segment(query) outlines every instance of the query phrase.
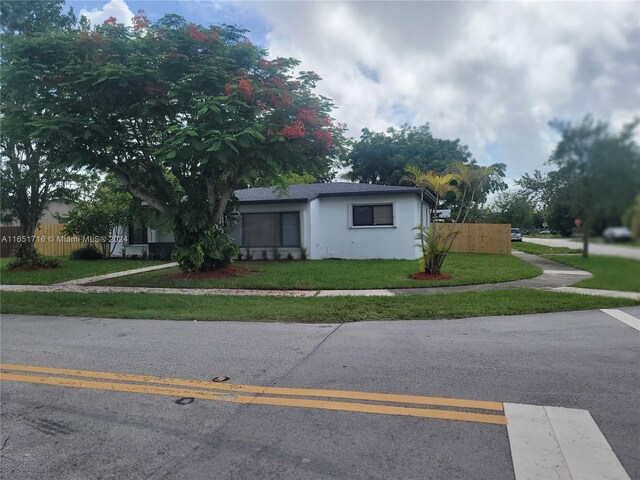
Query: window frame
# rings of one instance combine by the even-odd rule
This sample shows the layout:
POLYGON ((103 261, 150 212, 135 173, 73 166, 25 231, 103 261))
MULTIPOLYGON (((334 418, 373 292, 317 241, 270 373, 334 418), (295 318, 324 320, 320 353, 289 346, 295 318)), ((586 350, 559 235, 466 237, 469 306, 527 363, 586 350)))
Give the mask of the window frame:
MULTIPOLYGON (((396 223, 396 202, 361 202, 357 203, 350 203, 348 208, 349 224, 349 229, 368 229, 375 228, 373 229, 388 228, 397 228, 396 223), (378 225, 373 224, 371 225, 354 225, 354 217, 353 213, 354 207, 361 207, 364 206, 369 206, 373 207, 380 206, 391 206, 392 210, 392 224, 378 225)), ((375 213, 374 216, 375 219, 375 213)))
POLYGON ((298 249, 302 247, 302 223, 300 211, 268 211, 264 212, 249 212, 241 214, 241 222, 242 228, 241 235, 240 248, 249 249, 267 248, 290 249, 298 249), (245 224, 247 215, 277 215, 278 219, 277 232, 278 245, 246 245, 245 241, 246 239, 246 233, 245 224), (296 246, 290 246, 292 245, 284 246, 283 243, 283 223, 282 219, 284 214, 295 214, 297 219, 298 233, 298 242, 296 246))

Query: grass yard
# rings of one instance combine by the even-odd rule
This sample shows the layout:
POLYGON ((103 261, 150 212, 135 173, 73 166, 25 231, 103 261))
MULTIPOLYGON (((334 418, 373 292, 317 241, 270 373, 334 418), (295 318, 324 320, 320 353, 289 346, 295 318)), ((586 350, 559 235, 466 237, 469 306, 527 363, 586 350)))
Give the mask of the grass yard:
POLYGON ((80 316, 139 319, 218 321, 228 320, 241 321, 266 321, 316 323, 346 322, 367 320, 436 319, 447 319, 483 316, 528 314, 628 306, 640 304, 632 300, 525 289, 459 293, 426 296, 372 297, 323 297, 301 298, 266 297, 218 297, 202 296, 104 293, 98 294, 62 293, 3 292, 0 310, 2 314, 20 314, 80 316))
POLYGON ((551 256, 549 259, 588 271, 593 274, 592 278, 581 281, 573 286, 586 288, 640 292, 640 261, 631 259, 617 257, 603 256, 592 256, 585 258, 578 256, 551 256))
POLYGON ((7 270, 6 266, 14 258, 4 258, 0 259, 0 284, 44 285, 58 283, 74 279, 105 274, 167 263, 160 261, 138 261, 117 259, 101 260, 70 260, 66 257, 60 257, 61 266, 57 268, 40 270, 24 271, 25 270, 11 271, 7 270))
POLYGON ((534 277, 542 273, 539 269, 511 255, 468 254, 458 254, 452 253, 447 256, 442 273, 455 276, 452 280, 436 281, 415 281, 407 277, 418 270, 417 261, 403 260, 322 260, 298 262, 238 262, 233 265, 254 268, 255 272, 243 277, 215 279, 172 278, 178 269, 169 269, 144 273, 97 282, 96 285, 192 288, 282 289, 365 289, 422 287, 495 283, 534 277))
POLYGON ((555 254, 559 254, 582 253, 582 248, 575 249, 564 247, 555 247, 542 245, 534 243, 524 242, 512 242, 512 247, 520 251, 536 255, 555 254))

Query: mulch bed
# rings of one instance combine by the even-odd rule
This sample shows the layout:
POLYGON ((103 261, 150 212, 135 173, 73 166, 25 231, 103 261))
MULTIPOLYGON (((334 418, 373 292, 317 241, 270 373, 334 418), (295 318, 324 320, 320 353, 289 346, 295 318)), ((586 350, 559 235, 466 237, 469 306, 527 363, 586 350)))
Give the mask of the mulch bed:
POLYGON ((255 268, 247 267, 228 266, 224 268, 216 270, 203 272, 176 272, 169 275, 169 278, 174 279, 196 279, 196 280, 237 278, 251 275, 257 271, 255 268))
POLYGON ((454 278, 454 277, 450 275, 446 275, 438 274, 436 275, 423 272, 417 272, 410 275, 409 278, 415 280, 450 280, 454 278))

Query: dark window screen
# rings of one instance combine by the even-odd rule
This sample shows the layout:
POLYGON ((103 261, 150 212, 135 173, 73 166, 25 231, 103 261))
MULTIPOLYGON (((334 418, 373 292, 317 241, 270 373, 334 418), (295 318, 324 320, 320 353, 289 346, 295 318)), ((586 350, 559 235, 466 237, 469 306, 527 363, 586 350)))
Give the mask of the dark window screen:
POLYGON ((252 247, 273 246, 278 245, 279 215, 271 213, 263 214, 243 214, 243 242, 245 247, 252 247))
POLYGON ((393 225, 393 208, 392 204, 384 204, 382 205, 354 205, 352 213, 352 222, 353 226, 386 226, 393 225))
POLYGON ((244 214, 242 216, 243 231, 242 232, 242 245, 245 247, 300 247, 300 216, 299 212, 285 212, 283 213, 266 213, 244 214))
POLYGON ((143 244, 148 244, 148 235, 147 227, 144 225, 141 226, 129 225, 128 240, 128 245, 143 244))

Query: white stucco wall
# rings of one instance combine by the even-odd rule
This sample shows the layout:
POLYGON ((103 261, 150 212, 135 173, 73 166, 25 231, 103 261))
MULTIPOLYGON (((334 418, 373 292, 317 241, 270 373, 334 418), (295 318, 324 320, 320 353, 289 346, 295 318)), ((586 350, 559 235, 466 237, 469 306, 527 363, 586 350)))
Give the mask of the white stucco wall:
MULTIPOLYGON (((420 223, 420 199, 414 195, 391 195, 387 196, 358 196, 319 198, 310 202, 311 223, 310 259, 336 258, 359 259, 381 258, 392 259, 414 259, 420 256, 420 252, 414 239, 416 231, 411 230, 420 223), (364 204, 393 204, 394 212, 394 226, 351 227, 351 211, 353 205, 364 204)), ((425 223, 429 216, 425 215, 425 223)))

